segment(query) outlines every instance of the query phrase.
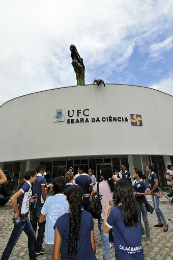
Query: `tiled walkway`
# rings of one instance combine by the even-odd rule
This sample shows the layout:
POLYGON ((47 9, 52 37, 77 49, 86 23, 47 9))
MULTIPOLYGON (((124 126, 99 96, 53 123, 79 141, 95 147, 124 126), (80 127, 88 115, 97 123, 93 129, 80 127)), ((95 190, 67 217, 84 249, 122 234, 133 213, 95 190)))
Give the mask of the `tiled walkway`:
MULTIPOLYGON (((142 243, 144 250, 145 260, 173 260, 173 224, 169 222, 169 228, 168 232, 163 232, 163 228, 154 228, 153 225, 157 223, 157 218, 155 212, 151 216, 150 212, 148 215, 150 224, 151 240, 151 244, 147 245, 145 236, 142 237, 142 243)), ((3 251, 8 241, 10 235, 12 231, 13 226, 12 219, 13 211, 10 201, 4 206, 0 208, 0 258, 3 251)), ((27 244, 27 237, 24 232, 23 232, 18 241, 9 259, 12 260, 18 260, 22 259, 29 260, 27 244)), ((166 219, 173 218, 173 205, 170 205, 169 201, 163 196, 161 199, 160 207, 166 219)), ((95 237, 96 247, 97 251, 96 256, 98 260, 103 260, 102 253, 102 249, 100 236, 97 225, 97 221, 95 221, 95 237)), ((115 255, 114 248, 111 248, 111 260, 115 259, 115 255)), ((45 256, 42 255, 37 257, 38 260, 46 260, 45 256)))

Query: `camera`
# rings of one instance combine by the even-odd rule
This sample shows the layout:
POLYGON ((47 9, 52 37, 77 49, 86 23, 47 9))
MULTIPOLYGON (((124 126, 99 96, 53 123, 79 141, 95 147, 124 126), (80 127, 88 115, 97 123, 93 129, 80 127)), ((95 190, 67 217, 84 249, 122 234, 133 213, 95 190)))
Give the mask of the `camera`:
POLYGON ((112 199, 110 202, 109 200, 109 205, 112 206, 114 206, 114 201, 112 199))
POLYGON ((38 194, 36 194, 32 197, 35 199, 37 199, 38 198, 38 194))

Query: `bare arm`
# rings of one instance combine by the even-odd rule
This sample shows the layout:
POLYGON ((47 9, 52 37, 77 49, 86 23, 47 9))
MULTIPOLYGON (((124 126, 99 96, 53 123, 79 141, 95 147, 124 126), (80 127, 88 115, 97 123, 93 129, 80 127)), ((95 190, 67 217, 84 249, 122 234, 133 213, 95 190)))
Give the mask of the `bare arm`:
POLYGON ((90 195, 89 200, 90 201, 92 201, 92 197, 95 192, 93 189, 90 195))
POLYGON ((39 219, 39 223, 44 222, 46 220, 46 216, 48 215, 43 215, 42 212, 39 219))
POLYGON ((138 196, 145 195, 151 195, 151 192, 148 188, 145 193, 140 193, 138 192, 134 195, 138 196))
POLYGON ((41 193, 44 201, 45 203, 46 199, 45 186, 43 185, 41 185, 41 193))
POLYGON ((155 180, 155 184, 151 191, 152 196, 154 191, 158 186, 158 180, 155 180))
POLYGON ((51 185, 50 188, 50 192, 54 191, 53 190, 53 185, 51 185))
POLYGON ((95 254, 96 252, 96 250, 94 236, 94 228, 91 232, 91 241, 92 248, 94 252, 95 254))
POLYGON ((119 181, 121 179, 113 175, 112 178, 115 182, 119 181))
POLYGON ((60 251, 62 240, 62 238, 59 233, 57 227, 55 227, 55 234, 54 247, 53 251, 52 260, 59 260, 60 251))
POLYGON ((11 198, 11 202, 15 212, 13 216, 13 217, 17 219, 18 217, 19 219, 19 211, 17 203, 17 198, 23 194, 24 193, 20 190, 16 192, 11 198))
POLYGON ((104 219, 103 224, 103 230, 106 234, 107 233, 111 230, 110 229, 106 224, 108 216, 108 211, 114 206, 110 206, 109 203, 110 202, 108 202, 105 207, 104 219))
POLYGON ((2 170, 0 168, 0 184, 2 184, 6 182, 7 180, 6 176, 2 170))

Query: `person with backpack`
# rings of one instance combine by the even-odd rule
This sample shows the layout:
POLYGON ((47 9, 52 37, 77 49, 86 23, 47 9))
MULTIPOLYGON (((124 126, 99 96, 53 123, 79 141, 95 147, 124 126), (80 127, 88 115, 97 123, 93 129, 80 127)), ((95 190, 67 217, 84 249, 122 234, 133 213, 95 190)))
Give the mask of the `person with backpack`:
POLYGON ((163 227, 164 225, 164 232, 167 232, 168 230, 168 224, 167 224, 163 214, 159 207, 160 200, 161 199, 157 196, 160 190, 159 187, 158 178, 156 174, 156 173, 153 172, 153 167, 150 165, 149 164, 146 168, 146 170, 149 174, 149 181, 151 194, 152 196, 153 206, 156 212, 158 220, 158 224, 154 225, 154 227, 163 227))
POLYGON ((30 200, 33 201, 36 199, 32 196, 31 184, 35 182, 37 178, 37 174, 35 170, 34 169, 30 169, 25 173, 24 178, 20 183, 17 189, 17 191, 11 198, 11 202, 14 209, 14 213, 13 218, 14 227, 9 240, 5 249, 2 255, 2 256, 1 260, 8 260, 12 251, 18 240, 23 230, 25 232, 28 237, 28 247, 30 260, 36 260, 35 247, 35 232, 29 220, 28 215, 30 208, 30 200))
MULTIPOLYGON (((111 168, 107 167, 105 167, 104 169, 103 167, 101 174, 103 181, 99 183, 99 192, 101 196, 101 202, 102 208, 101 217, 98 221, 98 225, 101 236, 103 251, 103 260, 109 260, 110 258, 110 249, 109 234, 106 234, 103 230, 103 224, 105 208, 106 205, 109 200, 112 200, 112 198, 114 190, 114 181, 112 178, 113 173, 112 172, 111 168)), ((90 202, 92 199, 92 197, 95 192, 97 192, 97 184, 96 184, 90 196, 90 202)))
POLYGON ((90 213, 82 209, 83 189, 78 185, 72 185, 67 192, 67 199, 69 203, 69 211, 63 215, 59 218, 57 220, 54 227, 55 229, 55 236, 54 247, 53 251, 52 260, 59 260, 60 249, 62 245, 62 259, 65 260, 96 260, 95 254, 96 248, 95 250, 94 233, 94 224, 93 219, 90 213))

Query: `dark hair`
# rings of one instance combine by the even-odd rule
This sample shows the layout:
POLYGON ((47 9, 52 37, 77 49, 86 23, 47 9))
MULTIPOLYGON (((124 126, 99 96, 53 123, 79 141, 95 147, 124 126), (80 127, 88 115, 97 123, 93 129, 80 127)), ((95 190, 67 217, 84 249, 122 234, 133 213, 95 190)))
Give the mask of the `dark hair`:
POLYGON ((170 179, 173 180, 173 177, 170 179))
POLYGON ((83 171, 84 174, 86 171, 86 166, 85 165, 81 165, 80 164, 79 169, 83 171))
POLYGON ((66 182, 65 178, 61 176, 62 177, 57 177, 54 182, 53 185, 54 195, 60 193, 64 192, 66 186, 66 182))
POLYGON ((91 167, 88 169, 92 171, 93 174, 93 169, 91 167))
POLYGON ((121 202, 122 206, 121 205, 120 208, 122 219, 124 222, 125 226, 129 227, 133 226, 137 226, 138 221, 138 217, 140 213, 139 208, 139 207, 135 198, 131 183, 127 180, 122 179, 118 181, 115 186, 115 190, 113 196, 114 201, 116 206, 120 204, 121 202))
MULTIPOLYGON (((24 179, 28 180, 36 174, 36 173, 35 169, 30 169, 26 171, 24 175, 24 179)), ((20 190, 20 189, 25 182, 23 179, 19 184, 17 188, 17 191, 20 190)))
POLYGON ((170 169, 172 165, 168 165, 167 168, 170 169))
POLYGON ((119 170, 115 169, 114 172, 115 174, 115 172, 119 172, 119 170))
POLYGON ((79 233, 80 228, 81 214, 82 205, 83 189, 78 185, 74 185, 70 187, 67 192, 67 199, 69 203, 71 208, 70 215, 70 232, 69 236, 68 253, 70 259, 74 254, 74 257, 77 253, 78 231, 79 233))
POLYGON ((133 168, 135 171, 135 173, 138 169, 139 168, 133 168))
POLYGON ((107 180, 110 188, 111 192, 114 192, 114 182, 112 178, 113 172, 112 174, 112 169, 110 167, 106 167, 104 168, 103 169, 101 174, 104 178, 104 180, 107 180))
POLYGON ((73 173, 71 172, 67 172, 65 176, 66 182, 69 183, 69 180, 70 182, 73 177, 73 173))
POLYGON ((147 165, 151 171, 152 169, 153 171, 153 166, 149 165, 147 165))
POLYGON ((57 172, 56 177, 60 177, 61 176, 65 177, 66 172, 64 168, 63 167, 59 167, 57 172))
POLYGON ((143 179, 146 179, 146 176, 141 172, 143 171, 137 170, 136 169, 135 173, 138 174, 139 177, 143 179))
POLYGON ((99 170, 103 170, 104 166, 102 164, 99 168, 99 170))
POLYGON ((42 170, 46 171, 45 170, 45 166, 41 165, 37 167, 37 173, 38 173, 42 170))

